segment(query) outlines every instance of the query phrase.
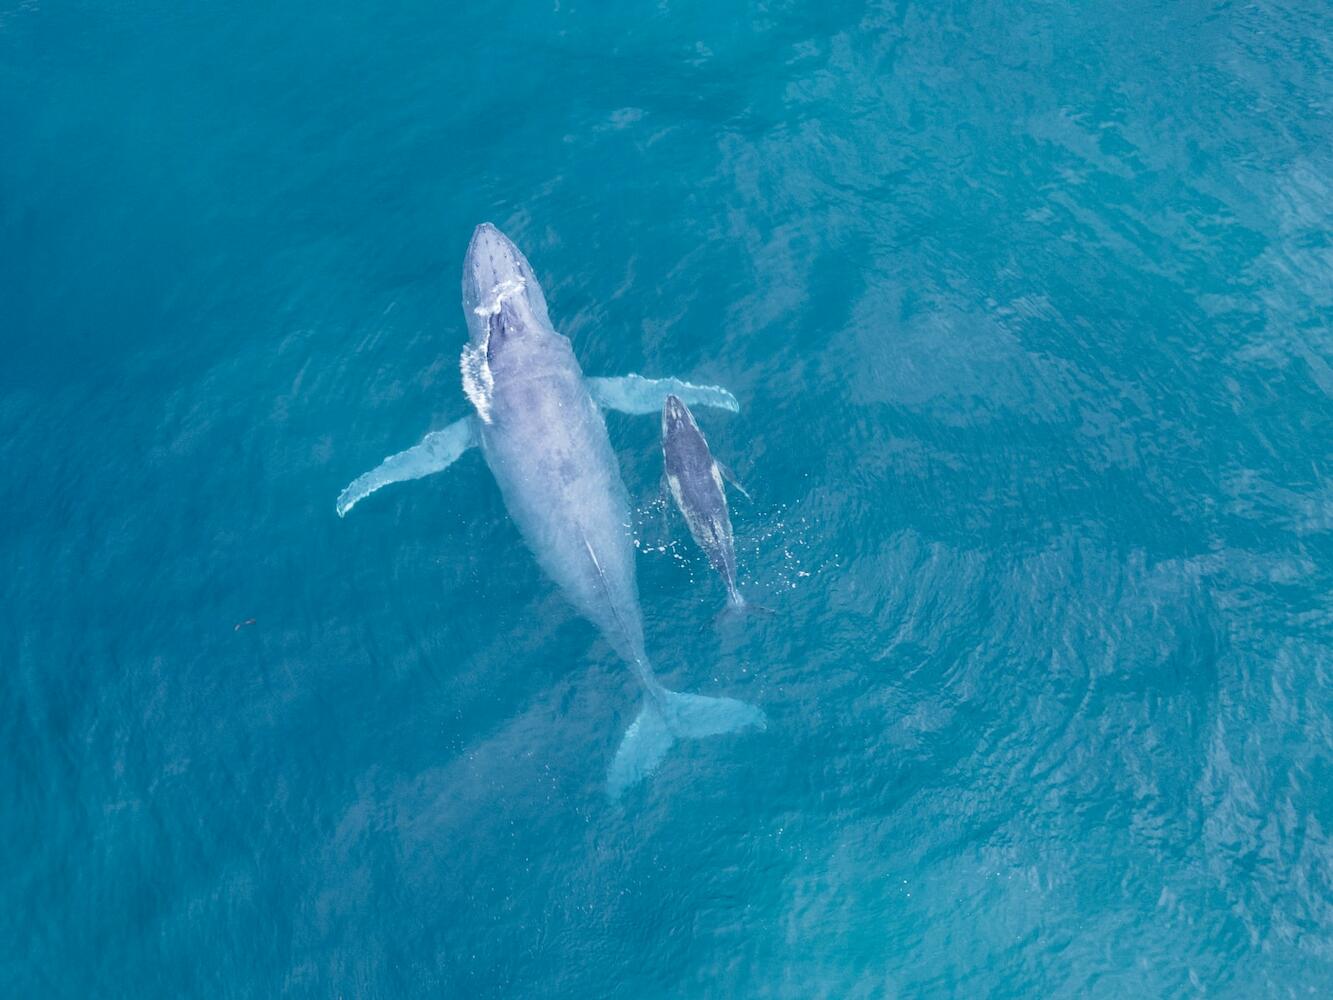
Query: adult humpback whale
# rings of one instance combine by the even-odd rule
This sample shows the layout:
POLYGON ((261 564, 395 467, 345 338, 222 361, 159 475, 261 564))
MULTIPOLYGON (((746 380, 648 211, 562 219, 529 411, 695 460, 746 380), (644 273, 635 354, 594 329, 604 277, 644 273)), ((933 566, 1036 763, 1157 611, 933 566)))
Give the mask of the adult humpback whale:
POLYGON ((469 448, 478 444, 501 490, 507 509, 543 570, 554 579, 578 611, 596 625, 618 655, 629 664, 644 688, 643 706, 624 737, 607 774, 612 796, 653 771, 677 737, 703 737, 765 724, 761 710, 742 701, 670 692, 658 682, 645 652, 628 500, 599 406, 640 414, 658 413, 668 393, 698 404, 738 411, 734 397, 722 388, 694 386, 676 379, 585 378, 568 340, 552 328, 542 290, 522 252, 492 224, 481 224, 473 234, 464 263, 463 302, 470 336, 461 358, 463 389, 476 410, 350 483, 337 500, 340 517, 370 493, 390 483, 419 478, 443 470, 469 448))

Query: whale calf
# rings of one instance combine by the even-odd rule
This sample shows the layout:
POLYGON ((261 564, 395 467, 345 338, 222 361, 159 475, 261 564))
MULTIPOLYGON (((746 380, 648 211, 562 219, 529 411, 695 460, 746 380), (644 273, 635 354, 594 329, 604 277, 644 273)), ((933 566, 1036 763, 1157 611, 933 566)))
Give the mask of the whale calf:
POLYGON ((608 770, 607 787, 612 796, 652 772, 677 738, 710 736, 765 725, 761 710, 738 700, 672 692, 657 680, 645 650, 628 498, 606 429, 602 406, 639 414, 656 413, 668 395, 734 411, 740 408, 730 393, 718 387, 694 386, 676 379, 653 380, 634 375, 602 379, 585 377, 569 341, 551 325, 544 295, 526 258, 506 236, 489 223, 477 226, 467 250, 463 276, 463 302, 469 334, 460 362, 463 389, 475 413, 427 435, 417 446, 390 457, 348 486, 338 498, 337 512, 342 517, 360 500, 386 485, 440 472, 473 446, 479 448, 502 493, 505 506, 540 566, 584 617, 591 621, 638 678, 643 692, 642 708, 627 730, 608 770))
POLYGON ((723 481, 724 475, 740 492, 745 493, 727 468, 714 458, 704 436, 687 405, 676 394, 667 394, 662 411, 661 428, 665 483, 690 532, 726 585, 729 607, 736 610, 745 609, 746 602, 737 587, 733 531, 723 481))

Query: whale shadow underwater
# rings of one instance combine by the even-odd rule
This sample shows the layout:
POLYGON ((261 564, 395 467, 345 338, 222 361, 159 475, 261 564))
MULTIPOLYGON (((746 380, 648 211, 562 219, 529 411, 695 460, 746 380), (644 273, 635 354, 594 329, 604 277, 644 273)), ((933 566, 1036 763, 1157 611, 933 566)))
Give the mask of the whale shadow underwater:
POLYGON ((461 295, 470 338, 459 358, 463 389, 475 412, 426 437, 416 446, 391 456, 343 490, 336 507, 340 518, 378 488, 443 472, 469 448, 479 448, 501 491, 505 507, 540 566, 580 614, 593 623, 642 684, 643 707, 628 728, 607 771, 607 791, 613 798, 654 771, 677 739, 705 737, 766 726, 760 709, 736 699, 670 692, 658 681, 645 650, 628 497, 606 428, 603 408, 634 414, 659 414, 669 395, 695 405, 739 411, 739 404, 726 389, 633 375, 611 378, 586 378, 568 339, 553 329, 543 292, 525 256, 498 228, 486 222, 475 229, 465 257, 461 295))

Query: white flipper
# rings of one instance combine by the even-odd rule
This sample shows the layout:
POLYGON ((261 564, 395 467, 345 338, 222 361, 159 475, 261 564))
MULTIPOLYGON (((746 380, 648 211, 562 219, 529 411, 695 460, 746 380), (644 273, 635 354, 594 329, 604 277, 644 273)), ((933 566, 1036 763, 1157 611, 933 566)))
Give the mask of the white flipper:
POLYGON ((739 481, 731 468, 725 464, 715 459, 715 463, 723 477, 748 500, 752 500, 752 498, 739 481))
POLYGON ((586 383, 593 398, 601 407, 632 414, 660 414, 668 394, 675 395, 688 405, 714 407, 735 413, 740 411, 739 401, 727 390, 719 386, 701 386, 688 383, 675 378, 647 379, 635 373, 620 377, 601 377, 587 378, 586 383))
POLYGON ((608 793, 615 799, 628 787, 648 776, 657 767, 677 738, 699 738, 733 732, 751 727, 766 728, 764 713, 754 706, 735 699, 709 697, 673 692, 658 688, 656 693, 646 697, 641 711, 627 730, 608 772, 608 793))
POLYGON ((454 422, 443 429, 427 434, 419 444, 407 450, 388 457, 373 470, 360 476, 342 491, 337 502, 337 513, 341 518, 359 501, 385 485, 416 479, 444 470, 465 451, 477 443, 474 418, 466 417, 454 422))

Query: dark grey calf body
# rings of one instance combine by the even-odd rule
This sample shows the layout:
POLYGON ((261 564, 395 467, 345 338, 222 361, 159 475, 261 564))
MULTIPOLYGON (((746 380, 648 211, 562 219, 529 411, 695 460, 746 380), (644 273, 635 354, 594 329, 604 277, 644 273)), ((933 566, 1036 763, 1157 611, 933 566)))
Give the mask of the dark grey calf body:
POLYGON ((736 566, 733 531, 723 481, 723 474, 689 408, 677 396, 669 395, 662 410, 662 443, 667 486, 695 541, 705 553, 714 569, 721 575, 727 588, 729 604, 738 608, 746 605, 736 586, 736 566))

